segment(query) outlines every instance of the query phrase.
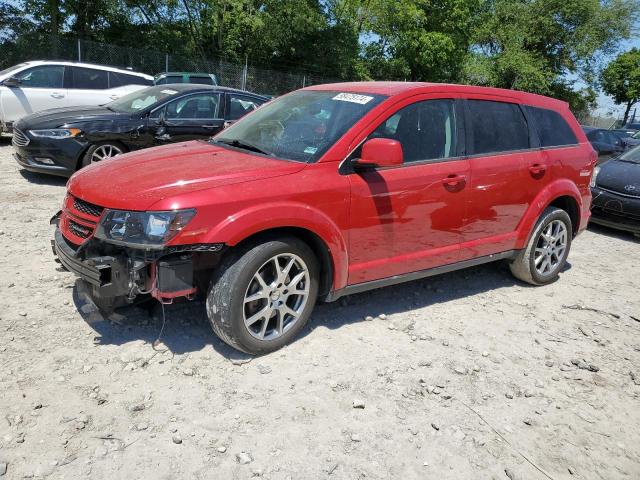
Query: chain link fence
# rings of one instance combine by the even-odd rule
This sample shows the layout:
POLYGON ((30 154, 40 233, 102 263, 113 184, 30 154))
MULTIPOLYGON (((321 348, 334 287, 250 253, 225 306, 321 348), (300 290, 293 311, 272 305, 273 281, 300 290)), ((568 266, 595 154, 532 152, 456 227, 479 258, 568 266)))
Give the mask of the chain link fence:
POLYGON ((227 61, 223 59, 213 59, 193 58, 150 50, 140 49, 58 36, 34 34, 22 36, 14 40, 0 41, 0 70, 22 62, 32 60, 55 60, 78 61, 131 69, 152 75, 168 71, 204 72, 215 74, 220 85, 271 95, 277 95, 310 85, 321 83, 332 83, 340 80, 323 76, 317 73, 302 70, 294 71, 285 71, 251 66, 250 60, 244 65, 227 61))

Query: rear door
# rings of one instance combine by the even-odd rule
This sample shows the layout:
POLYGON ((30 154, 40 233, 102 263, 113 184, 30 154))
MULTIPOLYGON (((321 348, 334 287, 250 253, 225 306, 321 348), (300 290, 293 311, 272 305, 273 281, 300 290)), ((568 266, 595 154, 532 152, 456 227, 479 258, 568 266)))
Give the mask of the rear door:
MULTIPOLYGON (((379 124, 372 126, 368 138, 390 138, 401 142, 405 163, 400 167, 360 170, 349 174, 351 185, 351 198, 349 244, 349 285, 427 269, 459 261, 459 244, 462 239, 461 230, 464 221, 470 171, 469 162, 461 156, 462 148, 458 134, 459 125, 455 99, 420 96, 404 102, 379 124)), ((353 155, 358 156, 358 149, 353 155)))
POLYGON ((155 143, 160 144, 172 142, 178 142, 211 137, 224 128, 224 120, 221 116, 221 94, 212 92, 188 95, 174 100, 151 114, 149 120, 149 126, 154 133, 155 143))
POLYGON ((506 101, 497 101, 480 96, 465 101, 467 143, 471 172, 469 191, 468 217, 463 228, 464 243, 461 253, 463 260, 509 250, 515 247, 516 229, 528 206, 541 186, 549 177, 538 149, 533 145, 525 115, 519 104, 506 101), (534 170, 538 173, 533 177, 534 170))
POLYGON ((39 111, 59 107, 68 106, 67 91, 64 87, 64 79, 65 65, 40 65, 20 71, 12 76, 20 80, 20 84, 15 87, 2 87, 2 94, 0 99, 2 103, 3 121, 8 122, 14 122, 24 116, 39 111))
POLYGON ((109 78, 108 71, 91 68, 72 66, 68 68, 68 83, 69 87, 68 92, 68 105, 72 106, 93 105, 101 105, 117 99, 119 96, 109 91, 109 78))

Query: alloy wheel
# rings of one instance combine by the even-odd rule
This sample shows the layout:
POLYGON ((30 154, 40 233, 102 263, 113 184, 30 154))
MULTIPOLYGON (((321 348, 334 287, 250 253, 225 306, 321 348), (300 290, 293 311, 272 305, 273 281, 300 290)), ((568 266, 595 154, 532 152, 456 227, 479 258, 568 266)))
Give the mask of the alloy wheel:
POLYGON ((243 309, 244 325, 252 336, 260 340, 273 340, 278 338, 290 329, 298 322, 307 304, 310 292, 310 276, 308 268, 304 261, 297 255, 289 253, 275 255, 263 264, 253 276, 246 291, 243 302, 243 309))
POLYGON ((93 152, 91 156, 91 161, 92 163, 104 160, 115 156, 123 153, 121 149, 114 145, 109 144, 105 144, 96 148, 93 152))
POLYGON ((538 273, 542 275, 548 275, 554 272, 560 264, 567 247, 568 235, 567 227, 563 221, 559 220, 554 220, 547 225, 542 231, 538 239, 535 250, 534 259, 535 268, 538 273))

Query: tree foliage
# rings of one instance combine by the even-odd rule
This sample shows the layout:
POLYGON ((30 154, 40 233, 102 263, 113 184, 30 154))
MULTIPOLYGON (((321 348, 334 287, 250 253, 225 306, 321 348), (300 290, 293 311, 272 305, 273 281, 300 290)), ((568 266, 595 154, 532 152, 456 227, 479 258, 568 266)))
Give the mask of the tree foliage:
POLYGON ((634 48, 627 52, 621 54, 608 64, 601 74, 601 79, 602 87, 605 93, 613 98, 616 104, 626 105, 623 123, 627 122, 630 110, 640 99, 640 50, 634 48))
POLYGON ((569 100, 575 109, 587 108, 595 97, 593 88, 600 68, 599 58, 612 53, 622 39, 629 37, 638 12, 638 0, 15 0, 16 8, 3 3, 0 7, 0 34, 9 37, 35 31, 150 49, 203 58, 215 57, 284 69, 305 69, 323 73, 325 77, 349 79, 381 79, 461 82, 525 90, 569 100), (20 11, 31 12, 28 16, 21 15, 20 11))

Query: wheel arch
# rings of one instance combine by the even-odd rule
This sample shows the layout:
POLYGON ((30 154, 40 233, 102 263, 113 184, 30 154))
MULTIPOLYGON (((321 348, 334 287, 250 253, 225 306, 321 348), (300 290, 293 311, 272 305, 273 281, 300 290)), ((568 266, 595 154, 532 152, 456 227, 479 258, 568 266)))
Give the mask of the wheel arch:
POLYGON ((117 140, 90 140, 88 144, 82 149, 76 161, 76 171, 82 168, 82 164, 85 156, 90 148, 96 146, 103 144, 115 144, 122 148, 124 154, 130 151, 130 149, 124 142, 117 140))
POLYGON ((313 251, 316 255, 320 266, 319 296, 324 296, 330 292, 334 283, 334 278, 335 266, 328 246, 322 238, 316 233, 306 228, 287 226, 282 227, 277 227, 259 231, 252 234, 242 240, 237 244, 232 247, 235 248, 242 247, 248 244, 255 244, 287 236, 296 238, 307 244, 313 251))
POLYGON ((560 179, 551 183, 536 196, 529 206, 518 228, 518 232, 516 244, 516 248, 524 248, 528 241, 537 220, 547 207, 552 206, 565 210, 568 214, 572 222, 573 236, 576 235, 580 228, 580 214, 582 206, 582 198, 577 186, 572 182, 566 179, 560 179))

